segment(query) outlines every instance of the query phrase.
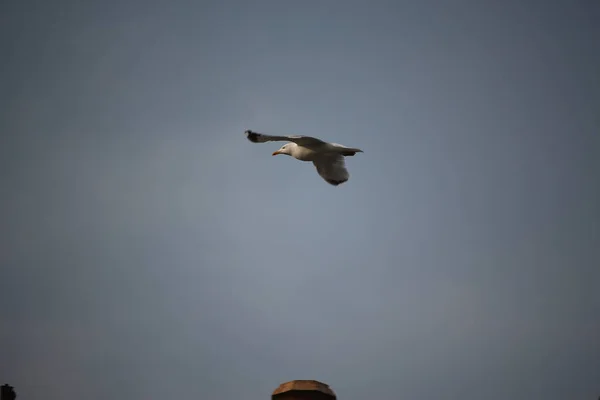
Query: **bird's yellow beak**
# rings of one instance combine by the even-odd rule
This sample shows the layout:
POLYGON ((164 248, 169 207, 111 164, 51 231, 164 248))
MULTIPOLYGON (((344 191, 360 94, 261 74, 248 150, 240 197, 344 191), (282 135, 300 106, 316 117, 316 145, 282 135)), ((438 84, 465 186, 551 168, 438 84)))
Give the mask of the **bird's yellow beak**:
POLYGON ((273 151, 272 156, 276 156, 276 155, 280 154, 279 150, 278 150, 274 152, 273 151))

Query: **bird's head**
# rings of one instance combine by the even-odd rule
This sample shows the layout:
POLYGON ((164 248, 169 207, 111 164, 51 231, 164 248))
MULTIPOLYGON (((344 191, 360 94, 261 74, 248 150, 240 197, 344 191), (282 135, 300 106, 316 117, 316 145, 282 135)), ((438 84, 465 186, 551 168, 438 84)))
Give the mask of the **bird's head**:
POLYGON ((297 144, 292 142, 291 143, 287 143, 280 148, 280 149, 276 151, 272 154, 273 156, 281 154, 288 155, 292 155, 292 152, 293 148, 297 146, 297 144))

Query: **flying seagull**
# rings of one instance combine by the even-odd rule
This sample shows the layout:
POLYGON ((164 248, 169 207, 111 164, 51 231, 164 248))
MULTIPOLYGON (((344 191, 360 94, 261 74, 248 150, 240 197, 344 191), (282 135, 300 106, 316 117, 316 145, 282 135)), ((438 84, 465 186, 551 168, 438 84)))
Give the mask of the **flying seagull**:
POLYGON ((319 175, 327 182, 332 185, 337 186, 345 182, 349 179, 349 174, 345 166, 345 156, 354 156, 357 152, 364 152, 357 148, 351 148, 335 143, 329 143, 313 137, 296 135, 282 136, 269 135, 256 132, 247 129, 245 133, 249 141, 256 143, 263 143, 273 141, 284 141, 288 142, 272 154, 274 156, 280 154, 288 155, 300 161, 309 161, 314 164, 319 175))

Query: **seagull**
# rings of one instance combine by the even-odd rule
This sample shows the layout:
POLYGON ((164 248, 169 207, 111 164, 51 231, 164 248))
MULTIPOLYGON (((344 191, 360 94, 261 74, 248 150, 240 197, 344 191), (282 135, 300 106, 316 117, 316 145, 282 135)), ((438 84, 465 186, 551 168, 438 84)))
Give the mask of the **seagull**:
POLYGON ((263 143, 273 141, 284 141, 288 142, 272 154, 273 156, 281 154, 291 156, 296 159, 302 161, 312 162, 316 169, 318 174, 328 183, 336 187, 349 179, 349 174, 345 166, 345 156, 354 156, 355 154, 363 151, 357 148, 350 148, 339 144, 326 142, 314 137, 295 135, 281 136, 269 135, 252 131, 247 129, 245 132, 248 140, 254 143, 263 143))

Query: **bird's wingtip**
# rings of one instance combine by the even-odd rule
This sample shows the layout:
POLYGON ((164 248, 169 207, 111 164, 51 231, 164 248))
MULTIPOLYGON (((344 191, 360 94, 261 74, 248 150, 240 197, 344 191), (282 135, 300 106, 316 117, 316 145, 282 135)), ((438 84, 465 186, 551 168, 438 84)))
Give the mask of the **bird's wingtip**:
POLYGON ((325 178, 325 181, 331 185, 336 186, 338 186, 348 181, 348 178, 344 179, 341 179, 337 180, 333 179, 325 178))
POLYGON ((248 140, 254 143, 258 143, 258 135, 257 133, 252 131, 253 130, 246 130, 245 132, 245 136, 246 134, 248 140))

